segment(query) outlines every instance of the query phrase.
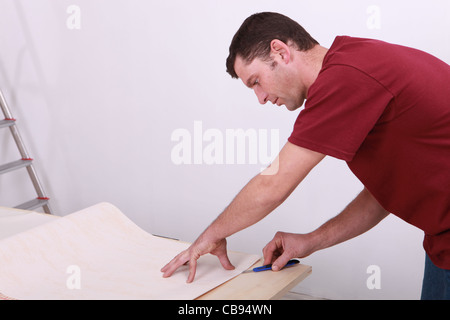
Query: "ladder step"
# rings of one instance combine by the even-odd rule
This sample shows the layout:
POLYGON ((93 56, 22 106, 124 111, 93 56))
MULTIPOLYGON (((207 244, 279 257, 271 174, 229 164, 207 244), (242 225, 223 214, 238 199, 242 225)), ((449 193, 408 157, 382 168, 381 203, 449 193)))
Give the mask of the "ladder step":
POLYGON ((32 160, 29 156, 24 143, 20 135, 18 128, 15 124, 16 119, 12 115, 2 91, 0 89, 0 108, 5 119, 0 120, 0 128, 9 127, 12 136, 15 142, 22 159, 1 165, 0 166, 0 174, 6 173, 21 168, 26 167, 29 176, 36 191, 38 198, 27 202, 17 207, 19 208, 32 209, 41 206, 46 213, 51 214, 51 210, 48 203, 48 199, 45 195, 45 193, 32 164, 32 160))
POLYGON ((0 120, 0 128, 7 127, 11 126, 15 124, 15 120, 11 119, 3 119, 5 120, 0 120))
POLYGON ((0 165, 0 174, 3 174, 12 171, 28 166, 32 164, 32 160, 30 159, 22 159, 20 160, 15 161, 2 165, 0 165))
POLYGON ((29 210, 33 210, 37 208, 42 207, 48 204, 49 200, 48 198, 43 199, 37 198, 32 200, 31 200, 24 203, 15 207, 16 209, 29 210))

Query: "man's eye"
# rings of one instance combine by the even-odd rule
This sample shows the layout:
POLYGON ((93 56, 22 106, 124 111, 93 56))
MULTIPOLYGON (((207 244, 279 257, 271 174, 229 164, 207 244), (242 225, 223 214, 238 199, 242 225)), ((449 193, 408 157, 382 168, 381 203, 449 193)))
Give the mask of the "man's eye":
POLYGON ((255 80, 253 85, 255 85, 259 84, 259 80, 255 80))

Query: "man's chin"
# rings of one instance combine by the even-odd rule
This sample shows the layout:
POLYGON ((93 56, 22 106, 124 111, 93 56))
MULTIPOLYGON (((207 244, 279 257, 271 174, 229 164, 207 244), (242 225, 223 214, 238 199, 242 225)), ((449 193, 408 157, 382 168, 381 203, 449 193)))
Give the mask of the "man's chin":
POLYGON ((300 104, 300 102, 295 104, 291 104, 289 105, 287 104, 285 105, 288 110, 290 111, 294 111, 298 109, 303 106, 303 105, 305 101, 306 100, 302 100, 300 104))
POLYGON ((286 105, 286 109, 289 111, 294 111, 301 107, 301 104, 300 106, 298 105, 290 106, 286 105))

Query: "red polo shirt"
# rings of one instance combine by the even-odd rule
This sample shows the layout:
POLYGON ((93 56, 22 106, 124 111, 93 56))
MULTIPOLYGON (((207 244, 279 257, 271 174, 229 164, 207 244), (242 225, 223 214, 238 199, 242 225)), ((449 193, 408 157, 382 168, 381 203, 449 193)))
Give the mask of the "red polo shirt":
POLYGON ((294 144, 344 160, 352 171, 385 209, 424 231, 424 247, 433 262, 441 268, 450 269, 450 66, 433 56, 415 49, 374 40, 348 37, 337 37, 325 57, 318 77, 309 90, 305 108, 299 114, 289 141, 294 144))

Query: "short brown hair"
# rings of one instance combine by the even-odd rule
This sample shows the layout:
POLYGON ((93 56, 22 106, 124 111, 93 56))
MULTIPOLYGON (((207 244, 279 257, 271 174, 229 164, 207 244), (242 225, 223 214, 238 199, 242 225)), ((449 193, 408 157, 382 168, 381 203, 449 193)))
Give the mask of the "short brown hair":
POLYGON ((319 43, 314 39, 310 35, 301 25, 288 17, 278 13, 268 12, 254 14, 246 19, 233 37, 229 50, 229 55, 226 61, 227 72, 234 78, 238 78, 234 68, 235 60, 238 55, 242 57, 246 62, 250 63, 253 59, 257 57, 265 60, 269 58, 270 52, 270 44, 272 40, 277 39, 287 44, 289 40, 294 43, 299 51, 307 51, 319 43))

